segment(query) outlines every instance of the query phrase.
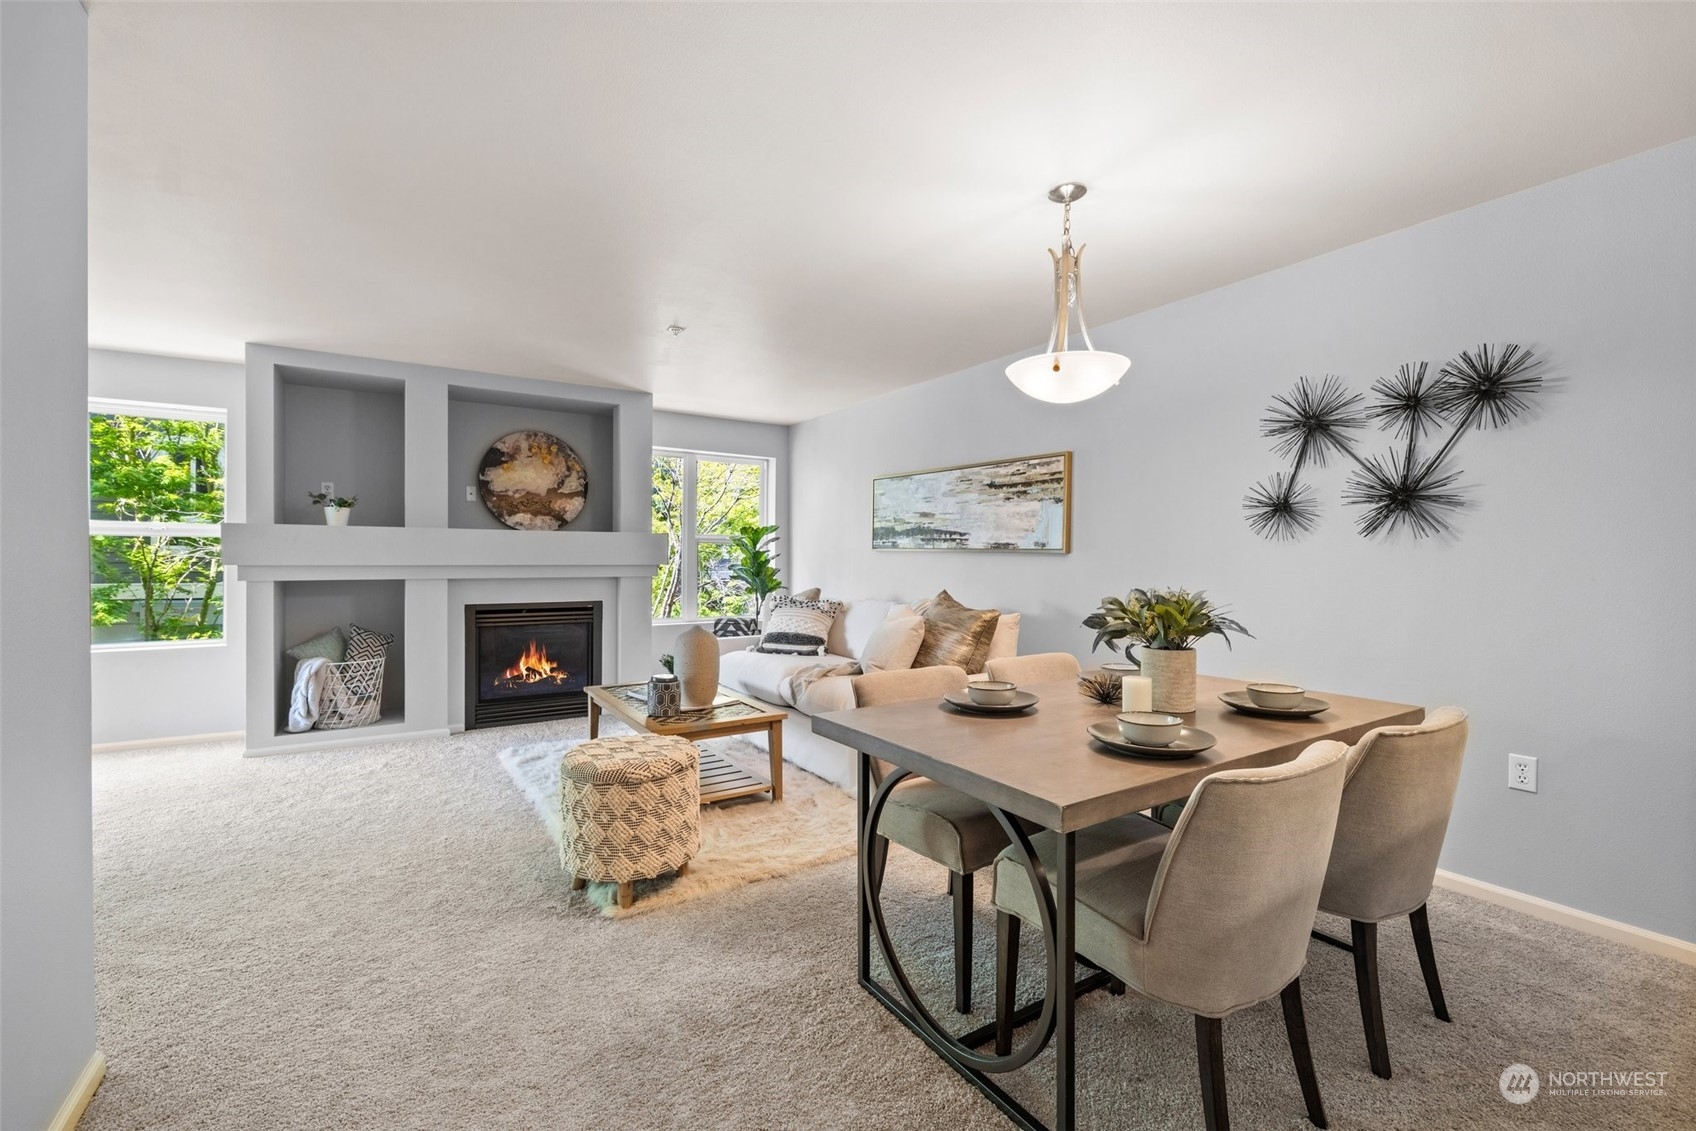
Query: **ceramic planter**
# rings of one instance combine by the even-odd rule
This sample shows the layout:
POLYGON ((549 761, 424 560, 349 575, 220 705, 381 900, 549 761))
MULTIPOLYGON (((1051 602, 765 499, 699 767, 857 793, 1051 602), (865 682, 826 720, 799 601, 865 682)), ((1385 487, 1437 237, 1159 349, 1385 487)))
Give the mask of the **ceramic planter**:
POLYGON ((326 505, 323 508, 326 524, 332 526, 348 526, 352 508, 326 505))
POLYGON ((1139 654, 1143 674, 1152 680, 1152 703, 1154 711, 1178 714, 1188 713, 1196 710, 1196 654, 1193 649, 1165 650, 1144 647, 1139 654))

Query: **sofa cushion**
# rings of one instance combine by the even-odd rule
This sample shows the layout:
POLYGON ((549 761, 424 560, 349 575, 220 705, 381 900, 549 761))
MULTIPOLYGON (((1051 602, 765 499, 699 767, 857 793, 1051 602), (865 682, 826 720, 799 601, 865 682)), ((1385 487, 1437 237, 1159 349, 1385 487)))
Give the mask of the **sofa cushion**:
POLYGON ((997 610, 975 610, 962 605, 945 590, 931 600, 923 615, 925 626, 924 641, 914 661, 914 667, 949 665, 961 667, 970 675, 982 672, 999 617, 997 610))
POLYGON ((720 682, 727 688, 774 704, 791 703, 787 693, 787 681, 793 676, 816 666, 853 663, 850 658, 825 655, 785 655, 748 650, 728 652, 720 657, 720 682))
POLYGON ((875 631, 891 616, 913 614, 910 607, 893 601, 879 600, 856 600, 847 603, 833 625, 828 644, 828 651, 837 655, 861 657, 868 642, 875 631))
MULTIPOLYGON (((890 616, 875 630, 859 654, 862 670, 866 672, 910 669, 924 640, 925 622, 918 615, 890 616)), ((904 610, 905 606, 897 606, 897 610, 904 610)))
POLYGON ((1017 656, 1018 640, 1021 618, 1021 614, 1002 612, 991 640, 986 661, 1017 656))

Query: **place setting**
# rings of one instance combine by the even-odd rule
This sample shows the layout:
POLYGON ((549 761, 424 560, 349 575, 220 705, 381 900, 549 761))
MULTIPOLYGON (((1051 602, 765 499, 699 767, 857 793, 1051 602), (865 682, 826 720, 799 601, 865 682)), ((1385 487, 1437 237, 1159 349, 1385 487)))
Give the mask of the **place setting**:
POLYGON ((1155 711, 1132 711, 1119 714, 1112 723, 1100 722, 1092 724, 1087 728, 1091 737, 1114 752, 1146 758, 1173 760, 1187 758, 1212 748, 1218 740, 1206 731, 1187 725, 1182 717, 1155 711))
POLYGON ((1247 684, 1243 690, 1220 693, 1218 699, 1238 712, 1253 716, 1273 718, 1307 718, 1328 710, 1331 705, 1328 701, 1310 695, 1300 686, 1282 683, 1259 682, 1247 684))
POLYGON ((1033 709, 1040 700, 1034 693, 1019 690, 1013 682, 987 680, 970 683, 960 690, 946 693, 943 697, 944 702, 959 711, 969 714, 990 716, 1005 715, 1021 715, 1033 709))

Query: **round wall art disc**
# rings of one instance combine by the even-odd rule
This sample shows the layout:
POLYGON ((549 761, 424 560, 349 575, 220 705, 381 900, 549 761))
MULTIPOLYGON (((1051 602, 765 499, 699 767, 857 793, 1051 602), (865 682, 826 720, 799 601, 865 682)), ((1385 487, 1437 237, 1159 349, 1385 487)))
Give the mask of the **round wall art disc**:
POLYGON ((503 436, 490 447, 480 464, 481 498, 488 510, 505 525, 520 530, 559 530, 579 516, 586 502, 587 472, 578 454, 559 437, 540 431, 518 431, 503 436))

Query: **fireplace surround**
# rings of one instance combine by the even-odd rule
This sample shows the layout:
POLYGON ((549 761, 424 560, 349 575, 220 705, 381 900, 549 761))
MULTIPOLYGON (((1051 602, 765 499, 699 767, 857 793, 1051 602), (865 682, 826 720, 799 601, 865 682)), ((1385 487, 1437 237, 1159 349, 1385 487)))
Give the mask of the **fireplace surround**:
POLYGON ((601 682, 601 601, 557 603, 478 604, 465 606, 465 728, 470 729, 585 715, 588 707, 584 688, 601 682))

